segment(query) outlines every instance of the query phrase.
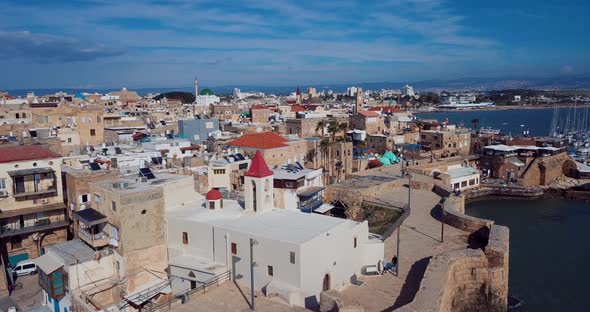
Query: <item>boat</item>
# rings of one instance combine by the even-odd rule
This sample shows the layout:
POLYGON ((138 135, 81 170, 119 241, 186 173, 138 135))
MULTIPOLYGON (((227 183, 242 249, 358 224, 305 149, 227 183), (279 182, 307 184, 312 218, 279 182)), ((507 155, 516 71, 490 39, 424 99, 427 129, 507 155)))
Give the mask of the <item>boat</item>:
POLYGON ((495 135, 500 134, 500 129, 494 129, 490 127, 481 127, 479 131, 480 134, 493 134, 495 135))

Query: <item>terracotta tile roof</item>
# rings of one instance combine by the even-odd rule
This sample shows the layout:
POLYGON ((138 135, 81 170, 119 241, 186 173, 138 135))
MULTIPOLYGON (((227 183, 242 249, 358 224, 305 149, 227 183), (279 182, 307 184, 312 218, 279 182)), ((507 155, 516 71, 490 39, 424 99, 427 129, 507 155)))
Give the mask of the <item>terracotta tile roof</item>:
POLYGON ((304 112, 307 110, 303 107, 298 105, 293 105, 295 106, 291 106, 291 111, 296 112, 304 112))
POLYGON ((23 146, 18 146, 0 147, 0 163, 4 163, 8 162, 30 160, 37 160, 53 158, 58 158, 62 156, 49 150, 41 146, 35 145, 25 145, 23 146))
POLYGON ((366 117, 379 117, 379 114, 377 112, 373 111, 360 111, 359 114, 366 117))
POLYGON ((294 100, 289 100, 285 101, 288 105, 296 104, 296 101, 294 100))
POLYGON ((249 133, 242 136, 232 141, 228 142, 228 145, 232 146, 245 147, 259 149, 268 149, 284 147, 289 146, 285 143, 288 140, 275 133, 271 132, 264 132, 262 133, 249 133))
POLYGON ((248 170, 244 175, 245 176, 260 178, 264 177, 271 176, 274 174, 272 170, 269 169, 267 164, 264 159, 264 158, 260 152, 261 151, 256 151, 255 155, 250 166, 248 170))
POLYGON ((209 200, 218 200, 222 199, 222 195, 220 191, 216 189, 211 189, 206 195, 206 199, 209 200))
POLYGON ((267 109, 269 108, 265 106, 260 104, 258 104, 253 106, 252 105, 251 110, 267 109))

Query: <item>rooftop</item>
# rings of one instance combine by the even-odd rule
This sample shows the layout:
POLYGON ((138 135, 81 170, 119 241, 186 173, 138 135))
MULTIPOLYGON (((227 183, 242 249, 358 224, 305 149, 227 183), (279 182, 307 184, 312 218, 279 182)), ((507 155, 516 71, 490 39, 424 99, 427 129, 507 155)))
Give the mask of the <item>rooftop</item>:
POLYGON ((286 147, 290 146, 286 143, 288 140, 277 134, 272 132, 264 132, 260 133, 249 133, 227 143, 230 146, 234 146, 251 148, 260 149, 268 149, 286 147))
POLYGON ((481 173, 477 169, 470 167, 466 167, 458 165, 454 166, 449 166, 447 171, 451 179, 463 177, 481 173))
POLYGON ((47 149, 41 146, 35 145, 24 145, 22 146, 14 146, 0 147, 0 163, 4 163, 17 161, 32 160, 38 160, 45 159, 58 158, 62 157, 62 156, 47 149))
POLYGON ((236 201, 230 200, 224 200, 224 209, 216 210, 212 210, 200 207, 196 208, 192 207, 174 211, 174 215, 170 215, 171 218, 199 223, 209 224, 215 226, 245 234, 249 236, 298 244, 308 241, 339 226, 347 225, 356 226, 358 222, 310 213, 305 213, 283 209, 274 209, 266 212, 258 213, 246 213, 243 209, 236 201))

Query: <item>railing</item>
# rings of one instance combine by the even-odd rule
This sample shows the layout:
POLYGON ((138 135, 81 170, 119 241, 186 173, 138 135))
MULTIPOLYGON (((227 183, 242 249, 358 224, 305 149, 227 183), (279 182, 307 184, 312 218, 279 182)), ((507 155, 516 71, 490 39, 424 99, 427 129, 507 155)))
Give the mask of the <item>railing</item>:
POLYGON ((106 232, 102 232, 98 234, 94 234, 94 235, 90 233, 84 229, 80 228, 78 232, 81 239, 92 246, 93 247, 101 247, 105 246, 109 244, 109 237, 106 232))
POLYGON ((321 206, 324 203, 322 198, 315 198, 310 200, 304 201, 299 203, 299 207, 298 208, 304 212, 310 213, 321 206))
POLYGON ((500 196, 533 197, 537 197, 543 195, 544 193, 543 189, 537 187, 533 188, 520 187, 512 186, 503 186, 485 187, 485 186, 477 189, 473 189, 467 190, 464 193, 467 199, 480 197, 483 196, 496 195, 500 196))
POLYGON ((231 275, 231 269, 202 283, 195 288, 194 289, 190 289, 184 292, 177 294, 172 298, 168 300, 161 302, 156 303, 150 302, 143 307, 140 311, 150 312, 157 311, 163 308, 168 308, 166 309, 171 310, 173 304, 175 304, 179 301, 183 304, 189 301, 191 296, 200 293, 205 293, 207 289, 213 286, 218 286, 219 284, 229 280, 231 275))

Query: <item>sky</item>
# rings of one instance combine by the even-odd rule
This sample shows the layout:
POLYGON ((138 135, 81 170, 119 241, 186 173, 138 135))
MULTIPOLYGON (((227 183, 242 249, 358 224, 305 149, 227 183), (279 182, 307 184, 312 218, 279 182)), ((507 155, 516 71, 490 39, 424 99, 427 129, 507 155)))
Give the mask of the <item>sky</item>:
POLYGON ((444 80, 471 77, 525 77, 586 75, 590 73, 590 43, 586 18, 590 15, 590 0, 497 0, 493 1, 469 0, 228 0, 49 0, 2 0, 0 12, 0 89, 40 88, 183 87, 191 86, 195 77, 205 86, 258 85, 273 86, 398 81, 444 80))

